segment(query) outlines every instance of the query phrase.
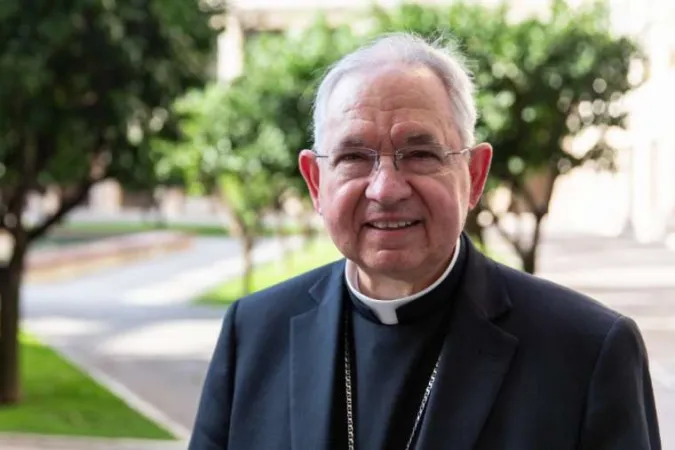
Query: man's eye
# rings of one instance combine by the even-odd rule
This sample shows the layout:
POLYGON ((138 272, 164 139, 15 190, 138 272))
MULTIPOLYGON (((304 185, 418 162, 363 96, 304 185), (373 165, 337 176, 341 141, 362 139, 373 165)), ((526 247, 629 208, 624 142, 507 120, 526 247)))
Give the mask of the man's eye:
POLYGON ((354 162, 367 161, 370 159, 368 154, 361 152, 350 152, 348 153, 344 153, 336 156, 335 163, 345 162, 354 162))
POLYGON ((439 160, 441 159, 438 153, 432 151, 426 150, 413 150, 407 153, 406 153, 405 157, 409 159, 426 160, 439 160))

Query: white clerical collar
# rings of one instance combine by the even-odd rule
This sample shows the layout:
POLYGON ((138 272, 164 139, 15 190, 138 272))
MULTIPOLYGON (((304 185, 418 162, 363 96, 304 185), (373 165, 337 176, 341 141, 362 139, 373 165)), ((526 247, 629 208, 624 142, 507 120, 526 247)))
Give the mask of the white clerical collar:
POLYGON ((346 261, 345 272, 345 277, 347 285, 350 291, 374 313, 383 324, 393 325, 398 323, 398 318, 396 312, 398 308, 423 296, 431 291, 443 282, 450 273, 456 262, 460 252, 461 236, 457 242, 452 259, 444 272, 432 285, 419 292, 403 298, 388 300, 380 300, 369 297, 359 291, 358 282, 357 269, 355 264, 349 260, 346 261))

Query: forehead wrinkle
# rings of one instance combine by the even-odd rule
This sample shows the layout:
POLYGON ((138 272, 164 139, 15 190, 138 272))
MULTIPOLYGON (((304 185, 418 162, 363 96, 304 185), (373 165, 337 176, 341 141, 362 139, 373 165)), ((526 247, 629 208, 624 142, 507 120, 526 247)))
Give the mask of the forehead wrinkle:
POLYGON ((359 115, 355 115, 345 118, 343 114, 335 113, 330 116, 326 123, 326 131, 323 141, 327 146, 328 151, 336 147, 343 145, 347 142, 351 141, 356 142, 363 142, 364 147, 368 143, 373 141, 373 137, 377 137, 376 125, 374 121, 363 118, 359 115))
POLYGON ((381 96, 370 96, 358 97, 351 101, 343 101, 344 105, 340 110, 341 113, 346 114, 363 112, 384 113, 395 113, 398 111, 409 113, 414 112, 431 112, 436 106, 420 99, 419 96, 413 95, 409 93, 404 93, 393 96, 388 96, 384 98, 381 96))
POLYGON ((450 138, 451 131, 454 127, 450 116, 444 117, 440 115, 433 115, 429 116, 428 111, 424 111, 428 113, 423 116, 418 115, 411 117, 407 114, 402 117, 397 117, 391 125, 390 134, 391 140, 398 146, 423 145, 427 144, 452 145, 450 138))
POLYGON ((337 83, 331 95, 333 102, 332 108, 328 108, 326 120, 330 125, 333 143, 343 136, 364 138, 368 141, 392 141, 399 134, 393 130, 405 122, 418 122, 418 127, 412 127, 411 133, 422 131, 433 134, 440 143, 453 146, 457 145, 459 133, 454 121, 449 99, 445 96, 441 98, 429 90, 434 89, 426 83, 437 83, 445 90, 443 83, 437 76, 426 69, 414 70, 411 83, 410 71, 402 77, 390 77, 391 71, 383 70, 381 74, 357 73, 349 74, 337 83), (404 90, 397 92, 399 82, 404 90))
POLYGON ((327 134, 332 136, 333 146, 346 146, 345 142, 350 143, 360 142, 362 146, 369 146, 376 149, 383 142, 390 142, 393 147, 416 145, 422 145, 430 143, 455 147, 459 141, 458 135, 449 115, 445 117, 430 115, 430 111, 426 109, 412 109, 402 108, 399 115, 395 112, 383 114, 377 107, 372 115, 363 114, 368 108, 353 107, 343 113, 334 113, 328 122, 331 131, 327 134), (418 136, 427 136, 427 139, 413 139, 418 136))

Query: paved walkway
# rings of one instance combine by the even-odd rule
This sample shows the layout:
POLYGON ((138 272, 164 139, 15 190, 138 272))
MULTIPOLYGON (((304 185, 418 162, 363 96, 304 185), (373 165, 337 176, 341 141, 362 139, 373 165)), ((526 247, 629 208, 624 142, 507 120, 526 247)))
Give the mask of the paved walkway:
MULTIPOLYGON (((192 426, 206 367, 219 331, 224 309, 189 305, 189 300, 201 292, 240 272, 241 265, 240 248, 235 240, 220 238, 197 238, 192 249, 58 283, 26 285, 24 289, 23 308, 24 326, 82 367, 133 406, 171 431, 180 439, 186 439, 192 426)), ((272 260, 279 257, 283 249, 278 241, 262 241, 253 254, 257 262, 272 260)), ((299 245, 297 239, 289 245, 299 245)))
POLYGON ((186 450, 187 443, 178 441, 174 442, 142 440, 112 439, 98 439, 36 436, 28 435, 0 435, 0 449, 5 450, 186 450))
MULTIPOLYGON (((187 437, 193 420, 204 374, 220 327, 223 310, 190 306, 185 302, 197 291, 218 281, 228 274, 236 274, 239 266, 238 248, 235 242, 221 239, 200 239, 193 250, 59 284, 26 286, 24 302, 25 325, 70 357, 83 365, 131 403, 149 416, 171 428, 179 438, 187 437)), ((613 239, 584 236, 566 237, 549 237, 541 247, 541 275, 585 292, 636 319, 644 334, 649 349, 665 448, 675 448, 675 430, 665 424, 675 423, 675 333, 675 252, 662 246, 640 246, 626 239, 613 239)), ((258 260, 273 258, 279 252, 272 242, 258 248, 258 260)))

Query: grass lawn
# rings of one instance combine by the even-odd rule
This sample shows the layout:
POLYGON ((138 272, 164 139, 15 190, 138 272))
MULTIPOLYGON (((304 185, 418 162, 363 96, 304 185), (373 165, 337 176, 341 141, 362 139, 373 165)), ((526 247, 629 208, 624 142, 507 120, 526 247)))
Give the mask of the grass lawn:
POLYGON ((175 439, 172 435, 129 407, 125 403, 60 357, 53 350, 22 334, 21 338, 22 402, 16 406, 0 408, 0 432, 28 433, 104 437, 175 439))
MULTIPOLYGON (((343 257, 328 238, 321 237, 307 247, 293 253, 285 260, 263 264, 254 268, 252 276, 252 288, 254 292, 273 285, 312 269, 331 262, 343 257)), ((206 293, 196 299, 198 304, 225 305, 230 304, 242 296, 243 289, 241 277, 237 277, 206 293)))
POLYGON ((213 225, 203 225, 169 224, 164 226, 151 222, 97 222, 93 223, 73 222, 69 222, 58 226, 55 230, 56 234, 60 231, 70 234, 78 233, 87 234, 108 235, 134 233, 142 232, 163 230, 178 231, 201 236, 228 236, 228 230, 221 226, 213 225))

